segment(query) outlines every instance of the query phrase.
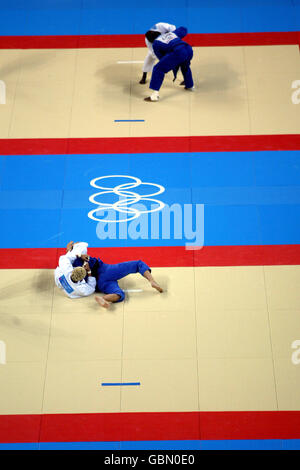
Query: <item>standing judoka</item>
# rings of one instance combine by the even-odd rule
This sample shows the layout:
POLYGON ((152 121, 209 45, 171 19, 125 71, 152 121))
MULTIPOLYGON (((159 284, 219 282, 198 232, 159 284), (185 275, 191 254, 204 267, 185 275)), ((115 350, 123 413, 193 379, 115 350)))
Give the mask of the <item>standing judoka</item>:
POLYGON ((153 288, 162 294, 163 290, 158 284, 153 277, 149 266, 141 260, 130 261, 111 265, 105 263, 98 258, 94 258, 87 255, 87 248, 88 244, 83 242, 75 243, 71 241, 67 246, 67 254, 60 257, 59 267, 55 270, 55 280, 58 280, 57 285, 65 290, 68 295, 73 298, 77 298, 84 295, 89 295, 96 291, 104 293, 106 295, 94 297, 98 304, 107 309, 113 303, 124 301, 125 294, 118 284, 118 280, 130 274, 139 273, 146 278, 153 288), (61 277, 61 272, 58 270, 63 268, 63 259, 67 259, 68 269, 67 279, 69 282, 69 287, 62 282, 61 277), (75 283, 72 277, 80 269, 80 282, 79 289, 74 286, 75 283), (70 286, 74 291, 74 293, 68 291, 70 286), (72 262, 71 269, 69 264, 70 260, 72 262))
POLYGON ((153 91, 150 97, 145 98, 145 101, 159 101, 159 91, 164 79, 165 74, 172 70, 173 70, 175 78, 180 67, 184 78, 185 90, 192 90, 194 86, 192 75, 190 67, 190 62, 193 56, 193 48, 181 39, 187 35, 187 28, 183 27, 180 27, 172 32, 161 34, 153 32, 151 35, 147 33, 148 39, 152 44, 153 50, 159 61, 153 68, 150 85, 150 89, 153 91))
MULTIPOLYGON (((154 65, 157 59, 153 51, 152 44, 147 37, 147 35, 149 32, 151 37, 151 32, 163 34, 165 33, 174 31, 176 28, 176 26, 171 24, 160 22, 151 27, 149 31, 146 34, 145 41, 148 48, 148 53, 145 59, 143 66, 143 74, 142 78, 139 83, 144 84, 146 83, 147 73, 152 71, 154 65)), ((155 34, 155 39, 157 36, 155 34)))

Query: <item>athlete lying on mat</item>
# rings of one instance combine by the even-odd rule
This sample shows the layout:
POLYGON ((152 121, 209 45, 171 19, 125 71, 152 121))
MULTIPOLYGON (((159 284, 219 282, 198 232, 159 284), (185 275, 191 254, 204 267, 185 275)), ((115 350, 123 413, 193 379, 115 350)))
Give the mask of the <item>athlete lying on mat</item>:
POLYGON ((124 301, 125 294, 118 284, 118 280, 132 273, 139 273, 147 279, 153 288, 162 294, 163 290, 154 279, 151 274, 151 269, 142 260, 124 262, 112 265, 106 264, 102 260, 88 256, 87 251, 88 244, 84 242, 75 243, 72 241, 67 244, 67 251, 66 255, 62 255, 59 260, 59 265, 55 271, 55 281, 57 286, 65 291, 70 298, 78 298, 92 294, 96 291, 106 294, 102 296, 96 296, 95 299, 101 307, 108 308, 113 303, 124 301))

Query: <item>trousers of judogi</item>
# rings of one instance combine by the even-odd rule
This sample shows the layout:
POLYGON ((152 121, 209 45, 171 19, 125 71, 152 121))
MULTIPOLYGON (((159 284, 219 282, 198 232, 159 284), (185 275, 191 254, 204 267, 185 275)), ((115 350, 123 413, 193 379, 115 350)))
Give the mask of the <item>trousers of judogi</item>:
POLYGON ((191 69, 190 68, 190 62, 193 56, 193 51, 192 47, 187 44, 180 44, 174 48, 171 52, 166 54, 153 68, 151 80, 150 85, 150 89, 154 90, 159 91, 163 82, 165 74, 172 70, 177 69, 179 66, 183 75, 186 88, 191 88, 194 86, 191 69))

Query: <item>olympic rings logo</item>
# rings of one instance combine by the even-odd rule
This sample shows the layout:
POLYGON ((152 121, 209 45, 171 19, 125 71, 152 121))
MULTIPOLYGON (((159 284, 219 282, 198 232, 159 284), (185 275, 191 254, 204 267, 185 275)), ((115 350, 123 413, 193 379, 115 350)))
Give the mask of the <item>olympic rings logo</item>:
POLYGON ((100 222, 112 222, 110 223, 127 222, 136 219, 142 214, 160 211, 164 208, 165 204, 158 200, 151 198, 164 192, 165 188, 161 185, 153 183, 142 182, 142 180, 136 177, 127 175, 110 175, 98 177, 90 181, 91 186, 102 190, 89 197, 89 201, 98 206, 97 208, 92 210, 88 213, 88 217, 93 220, 100 222), (128 214, 129 217, 120 219, 112 220, 97 217, 97 212, 110 210, 111 209, 121 213, 128 214), (105 187, 98 184, 104 180, 110 178, 128 178, 134 181, 120 184, 114 187, 105 187), (123 198, 111 204, 97 201, 96 198, 111 193, 123 198), (150 209, 140 210, 130 206, 141 201, 149 201, 158 204, 158 206, 150 209), (130 190, 136 188, 141 185, 154 186, 157 190, 146 195, 142 195, 130 190))

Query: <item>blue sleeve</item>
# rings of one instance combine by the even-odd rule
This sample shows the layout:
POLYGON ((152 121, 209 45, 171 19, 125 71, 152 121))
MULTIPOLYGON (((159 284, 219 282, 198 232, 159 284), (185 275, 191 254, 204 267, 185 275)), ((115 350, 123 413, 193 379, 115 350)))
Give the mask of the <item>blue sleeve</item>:
POLYGON ((181 39, 187 35, 188 31, 186 27, 181 26, 181 27, 178 28, 174 31, 172 32, 175 34, 181 39))
POLYGON ((167 48, 165 44, 160 41, 156 41, 156 39, 153 43, 152 47, 155 54, 159 60, 164 56, 167 51, 167 48))

